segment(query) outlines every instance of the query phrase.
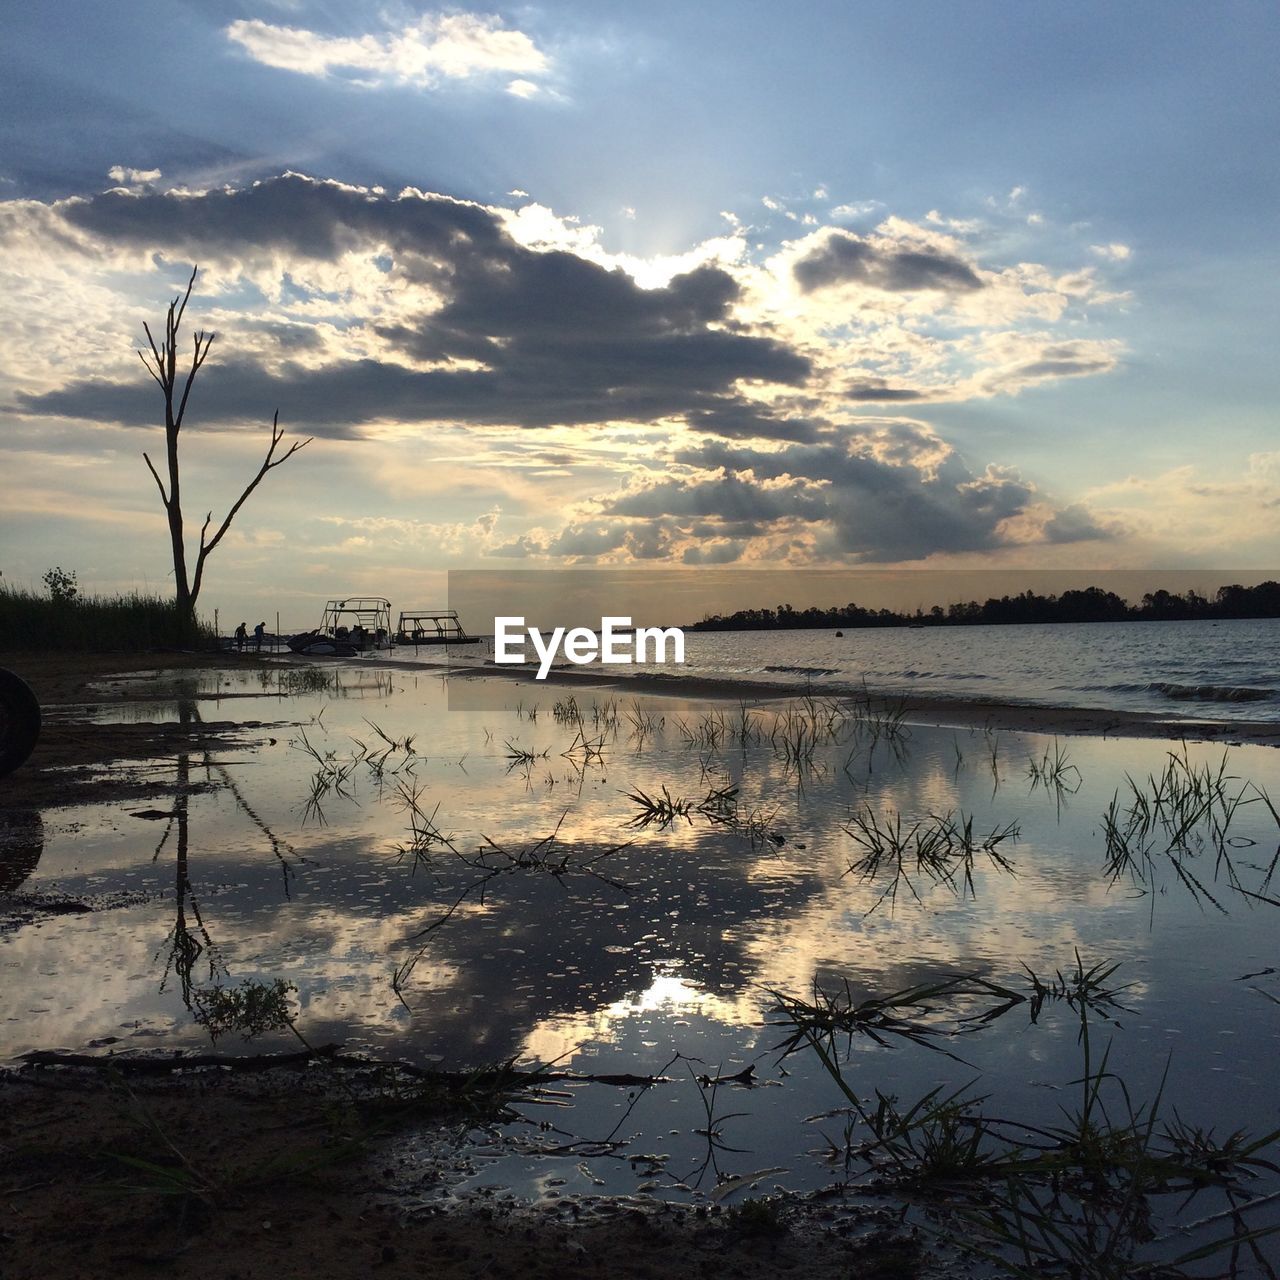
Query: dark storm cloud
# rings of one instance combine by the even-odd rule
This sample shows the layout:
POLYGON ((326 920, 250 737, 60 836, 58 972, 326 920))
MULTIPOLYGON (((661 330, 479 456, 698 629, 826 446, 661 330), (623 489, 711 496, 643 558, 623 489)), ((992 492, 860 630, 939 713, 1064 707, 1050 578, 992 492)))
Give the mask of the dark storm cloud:
POLYGON ((925 290, 970 291, 983 288, 982 282, 970 266, 961 259, 945 253, 889 248, 844 231, 836 231, 792 266, 794 277, 805 292, 840 283, 857 282, 896 293, 925 290))
POLYGON ((732 473, 721 477, 703 480, 670 480, 616 498, 608 509, 613 514, 632 517, 678 516, 689 517, 713 517, 730 521, 771 522, 787 518, 822 519, 827 515, 823 499, 802 482, 767 488, 732 473))
POLYGON ((349 250, 384 244, 394 249, 430 255, 457 252, 460 247, 499 254, 515 247, 492 214, 479 206, 438 196, 387 198, 335 183, 317 181, 297 175, 286 175, 239 189, 212 190, 201 194, 107 192, 60 206, 70 224, 111 243, 185 254, 194 261, 212 255, 248 256, 256 251, 273 249, 329 262, 349 250))
POLYGON ((759 403, 740 398, 722 399, 712 407, 694 410, 686 415, 687 424, 691 429, 709 434, 735 439, 763 438, 804 442, 815 441, 829 429, 824 423, 807 418, 778 415, 759 403))
POLYGON ((953 454, 932 470, 910 463, 938 448, 936 439, 907 423, 877 441, 876 454, 835 443, 791 446, 775 452, 712 442, 676 453, 676 461, 725 472, 720 479, 675 479, 616 499, 607 509, 615 515, 693 515, 771 524, 787 518, 830 523, 835 550, 855 558, 873 561, 914 560, 939 552, 986 550, 1003 544, 999 523, 1026 510, 1035 488, 1014 475, 998 472, 975 475, 953 454))
MULTIPOLYGON (((205 366, 192 399, 191 422, 235 422, 258 419, 279 407, 285 417, 323 436, 352 436, 357 425, 373 421, 449 421, 467 424, 541 427, 627 420, 646 421, 680 414, 723 399, 749 414, 751 406, 732 393, 732 384, 748 365, 757 370, 766 366, 754 349, 740 360, 737 344, 754 340, 713 332, 691 336, 685 345, 663 339, 628 354, 617 348, 575 360, 567 350, 560 359, 509 358, 496 370, 449 369, 422 371, 372 360, 352 361, 315 369, 290 363, 277 375, 244 361, 205 366)), ((18 411, 151 426, 156 418, 156 394, 153 385, 104 383, 89 379, 43 395, 18 394, 18 411)), ((759 414, 757 435, 788 435, 786 423, 759 414)))
MULTIPOLYGON (((485 368, 414 371, 394 361, 351 361, 320 368, 288 365, 273 375, 245 363, 206 366, 196 410, 205 421, 238 420, 281 406, 322 433, 341 434, 355 424, 386 418, 538 427, 685 417, 700 430, 744 437, 807 439, 817 434, 812 423, 780 419, 735 392, 738 380, 798 386, 810 375, 809 360, 775 338, 748 333, 730 318, 740 288, 730 273, 709 264, 675 277, 663 288, 641 289, 628 274, 562 251, 537 252, 519 245, 487 209, 435 196, 380 197, 331 183, 287 175, 240 190, 193 195, 108 193, 61 206, 68 222, 100 239, 183 255, 249 258, 264 250, 331 262, 349 250, 380 257, 383 271, 428 286, 445 298, 439 309, 375 330, 394 349, 414 362, 473 362, 485 368)), ((153 413, 129 387, 83 381, 46 395, 21 397, 25 413, 57 413, 130 423, 151 421, 153 413)))

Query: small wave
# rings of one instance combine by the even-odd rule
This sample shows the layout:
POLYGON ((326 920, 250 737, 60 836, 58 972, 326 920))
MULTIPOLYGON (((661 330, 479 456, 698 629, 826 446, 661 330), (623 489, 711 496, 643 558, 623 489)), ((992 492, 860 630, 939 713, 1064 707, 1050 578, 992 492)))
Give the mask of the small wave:
POLYGON ((1148 682, 1134 683, 1122 683, 1085 684, 1063 683, 1053 685, 1051 688, 1056 691, 1094 692, 1101 693, 1143 693, 1155 691, 1161 686, 1148 682))
POLYGON ((885 677, 903 679, 967 681, 987 680, 995 678, 987 674, 972 672, 919 671, 912 669, 906 669, 901 671, 884 673, 885 677))
POLYGON ((822 676, 838 674, 839 669, 819 667, 812 667, 793 665, 767 665, 763 669, 768 672, 813 676, 822 676))
POLYGON ((1155 692, 1176 700, 1193 700, 1239 702, 1266 700, 1274 696, 1274 689, 1245 686, 1219 686, 1206 684, 1188 685, 1165 682, 1153 682, 1146 687, 1148 692, 1155 692))

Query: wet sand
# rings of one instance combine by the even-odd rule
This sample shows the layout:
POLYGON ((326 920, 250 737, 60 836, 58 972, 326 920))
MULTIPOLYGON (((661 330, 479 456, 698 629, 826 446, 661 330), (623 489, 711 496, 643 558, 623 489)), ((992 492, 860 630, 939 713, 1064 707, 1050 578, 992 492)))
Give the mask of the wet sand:
MULTIPOLYGON (((522 1278, 713 1276, 907 1277, 925 1275, 911 1233, 894 1226, 889 1208, 840 1215, 819 1202, 794 1201, 780 1216, 786 1228, 765 1230, 727 1210, 650 1205, 635 1200, 595 1204, 563 1201, 532 1209, 480 1196, 447 1212, 429 1200, 435 1176, 428 1161, 413 1170, 421 1195, 406 1194, 404 1162, 384 1153, 363 1122, 296 1078, 247 1085, 219 1074, 148 1083, 48 1069, 21 1075, 0 1075, 0 1274, 7 1280, 188 1274, 238 1278, 298 1276, 343 1280, 356 1276, 522 1278)), ((438 1131, 445 1146, 459 1127, 456 1121, 438 1131)))

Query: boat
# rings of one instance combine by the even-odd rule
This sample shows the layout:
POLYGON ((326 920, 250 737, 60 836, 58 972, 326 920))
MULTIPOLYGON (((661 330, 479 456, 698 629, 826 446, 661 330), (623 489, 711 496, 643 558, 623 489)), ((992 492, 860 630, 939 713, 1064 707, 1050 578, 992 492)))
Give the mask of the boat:
POLYGON ((288 647, 295 653, 317 656, 352 656, 393 647, 389 601, 383 598, 371 597, 345 598, 326 601, 319 628, 288 638, 288 647))
POLYGON ((404 645, 450 645, 477 644, 481 637, 468 635, 462 626, 455 610, 416 610, 400 612, 395 634, 396 643, 404 645))

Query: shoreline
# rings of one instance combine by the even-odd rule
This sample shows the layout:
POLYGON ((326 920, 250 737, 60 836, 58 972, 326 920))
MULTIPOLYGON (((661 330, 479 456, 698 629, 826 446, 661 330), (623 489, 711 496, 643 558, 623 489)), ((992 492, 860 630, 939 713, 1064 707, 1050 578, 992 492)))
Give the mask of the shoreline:
MULTIPOLYGON (((855 696, 844 690, 823 691, 806 684, 647 673, 628 675, 596 668, 563 665, 552 668, 546 680, 535 680, 535 665, 464 667, 427 659, 389 660, 378 655, 353 659, 300 658, 291 654, 241 654, 165 651, 153 653, 85 654, 0 653, 0 667, 10 668, 30 684, 45 708, 160 700, 171 694, 169 690, 153 692, 132 680, 107 694, 85 697, 88 686, 113 676, 136 677, 144 672, 307 669, 324 663, 327 668, 358 670, 372 667, 390 672, 438 674, 461 682, 503 680, 536 688, 591 688, 631 695, 765 704, 809 696, 844 698, 855 696)), ((1210 716, 1184 717, 1125 709, 1019 703, 999 700, 869 693, 873 705, 905 708, 904 722, 911 725, 1020 731, 1052 735, 1184 739, 1280 747, 1280 721, 1253 721, 1210 716)), ((46 721, 41 741, 74 723, 60 720, 46 721)), ((228 694, 201 694, 195 700, 227 700, 228 694)), ((39 766, 41 744, 26 767, 39 766)), ((265 728, 261 721, 245 721, 245 728, 265 728)))
MULTIPOLYGON (((904 722, 911 725, 1006 730, 1069 736, 1075 735, 1227 741, 1233 744, 1280 746, 1280 721, 1246 721, 1208 717, 1174 718, 1158 712, 1006 702, 993 699, 927 697, 878 693, 869 690, 872 705, 905 706, 904 722)), ((465 667, 427 661, 399 662, 375 658, 354 660, 361 665, 376 664, 386 670, 430 670, 464 681, 494 678, 543 688, 560 687, 609 689, 636 695, 726 701, 778 702, 808 696, 842 698, 854 696, 843 690, 823 690, 798 682, 791 684, 713 677, 669 676, 650 673, 623 675, 588 667, 554 666, 545 680, 535 680, 534 665, 465 667)))

